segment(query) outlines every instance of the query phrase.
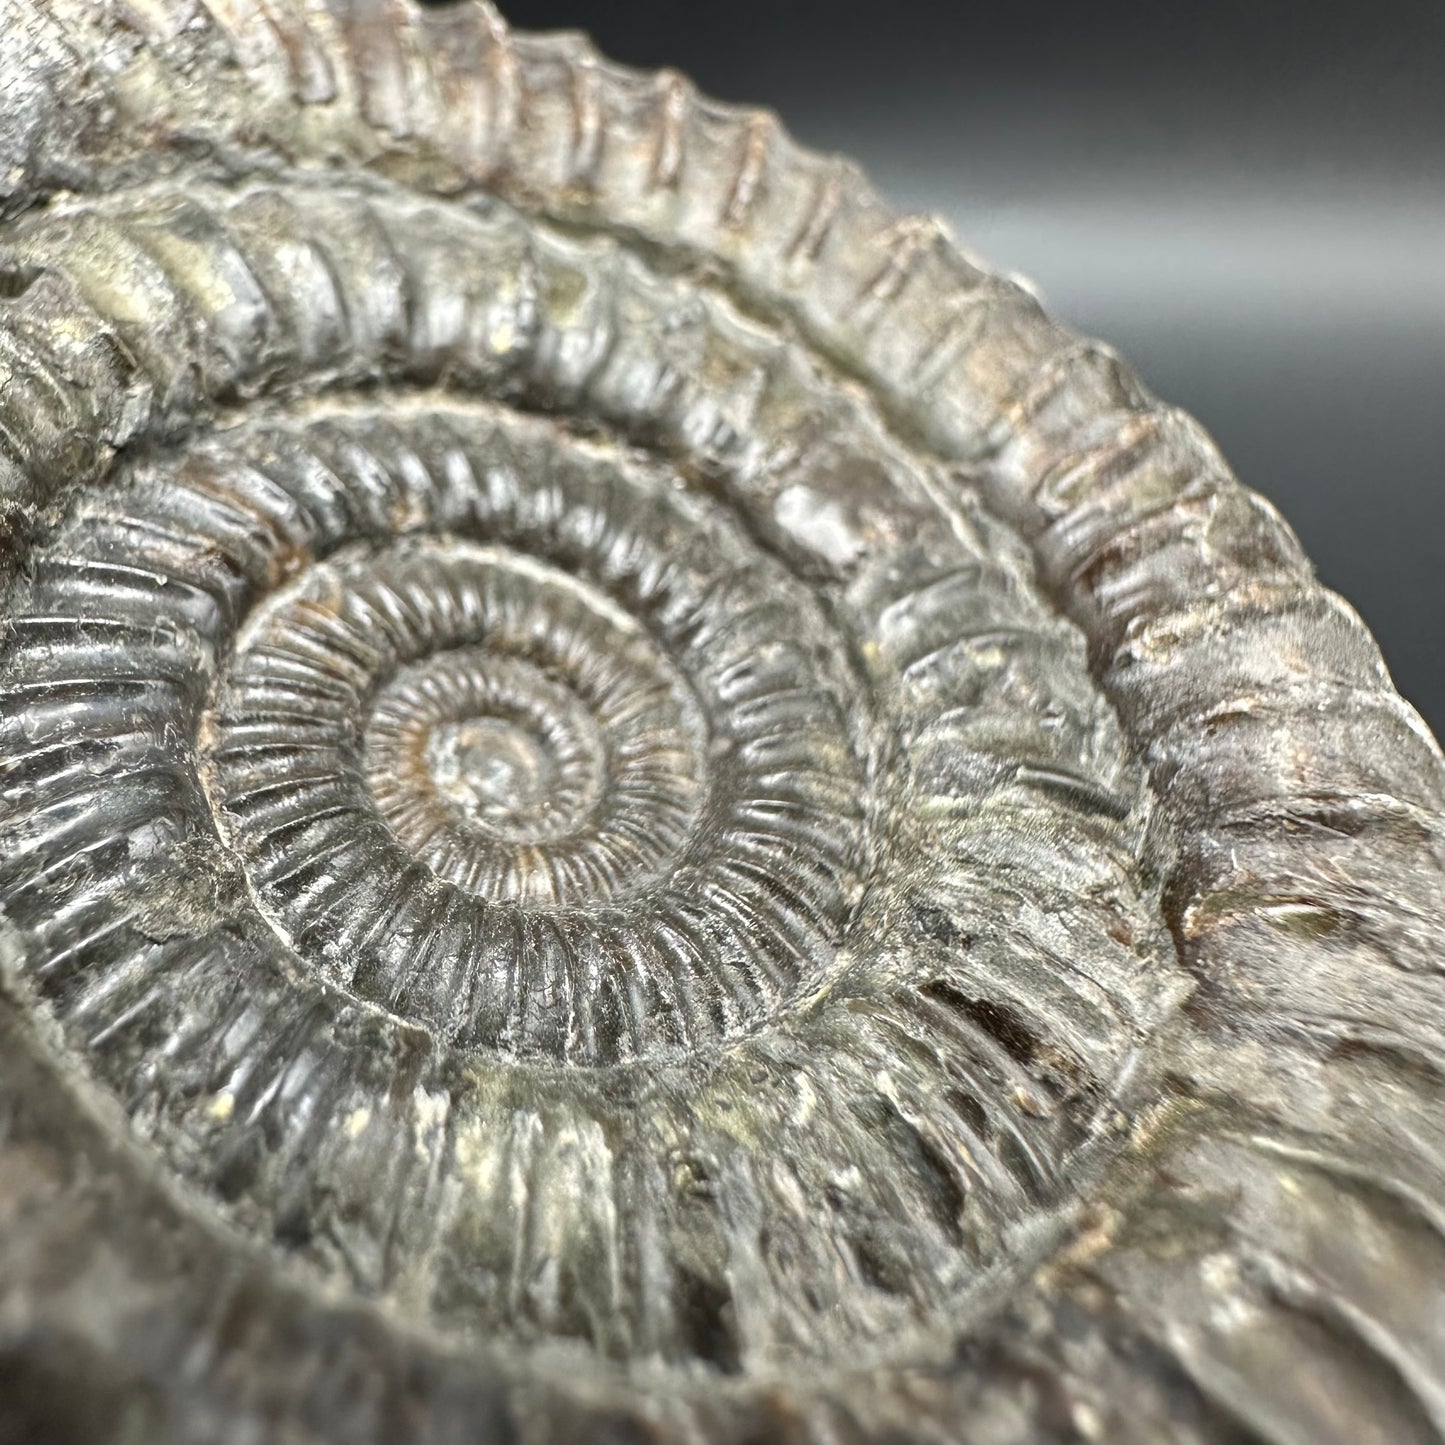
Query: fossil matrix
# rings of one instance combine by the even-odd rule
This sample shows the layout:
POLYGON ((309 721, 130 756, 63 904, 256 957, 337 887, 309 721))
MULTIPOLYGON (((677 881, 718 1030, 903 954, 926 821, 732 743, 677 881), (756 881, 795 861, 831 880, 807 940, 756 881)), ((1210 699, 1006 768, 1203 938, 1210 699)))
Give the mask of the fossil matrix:
POLYGON ((1440 1141, 1445 764, 1352 611, 1318 585, 1287 526, 1235 480, 1199 428, 923 220, 892 215, 847 164, 799 150, 767 115, 710 103, 679 78, 613 67, 575 36, 516 36, 470 0, 421 11, 398 0, 0 0, 0 487, 5 545, 0 707, 0 1417, 53 1442, 516 1442, 1433 1441, 1445 1434, 1445 1148, 1440 1141))

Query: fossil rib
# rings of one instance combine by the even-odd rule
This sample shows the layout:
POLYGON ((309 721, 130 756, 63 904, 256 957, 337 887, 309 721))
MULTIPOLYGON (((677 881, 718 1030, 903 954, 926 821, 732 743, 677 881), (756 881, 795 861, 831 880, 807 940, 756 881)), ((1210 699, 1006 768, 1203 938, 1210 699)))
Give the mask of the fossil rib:
POLYGON ((1437 1440, 1445 1435, 1444 762, 1351 611, 1318 585, 1285 523, 1236 481, 1193 421, 1158 404, 1110 352, 1055 328, 1029 296, 963 255, 936 222, 893 216, 847 165, 799 150, 768 116, 704 101, 682 79, 615 68, 576 36, 520 36, 471 0, 420 10, 400 0, 0 0, 0 495, 7 546, 0 668, 0 1379, 0 1422, 53 1441, 636 1441, 1437 1440))

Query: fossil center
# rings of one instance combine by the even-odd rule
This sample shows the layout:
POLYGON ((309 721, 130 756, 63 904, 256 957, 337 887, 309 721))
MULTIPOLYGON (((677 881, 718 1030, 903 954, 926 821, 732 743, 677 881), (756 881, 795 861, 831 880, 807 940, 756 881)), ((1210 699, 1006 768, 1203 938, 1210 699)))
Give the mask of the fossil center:
POLYGON ((478 718, 439 727, 433 733, 428 746, 428 760, 439 790, 478 822, 502 832, 526 833, 534 826, 550 792, 556 770, 542 742, 523 727, 506 719, 478 718))

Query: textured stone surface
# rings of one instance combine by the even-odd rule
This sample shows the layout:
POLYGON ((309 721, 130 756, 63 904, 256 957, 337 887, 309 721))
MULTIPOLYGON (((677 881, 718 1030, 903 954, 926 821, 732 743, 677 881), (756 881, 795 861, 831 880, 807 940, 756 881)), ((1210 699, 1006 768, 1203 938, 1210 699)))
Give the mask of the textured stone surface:
POLYGON ((1073 338, 926 220, 893 216, 846 164, 800 151, 770 119, 599 60, 579 37, 511 35, 488 7, 363 0, 0 0, 0 497, 7 543, 0 670, 0 1436, 63 1441, 637 1441, 1438 1440, 1445 1432, 1445 1168, 1440 1141, 1445 763, 1348 607, 1322 589, 1278 515, 1239 486, 1195 423, 1159 405, 1105 348, 1073 338))

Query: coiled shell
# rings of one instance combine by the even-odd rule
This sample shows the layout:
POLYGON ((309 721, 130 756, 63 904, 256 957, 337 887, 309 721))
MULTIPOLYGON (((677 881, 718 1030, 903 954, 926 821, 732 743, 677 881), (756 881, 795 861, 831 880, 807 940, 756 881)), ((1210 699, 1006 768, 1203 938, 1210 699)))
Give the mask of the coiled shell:
POLYGON ((93 1441, 1430 1440, 1445 1434, 1445 1192, 1440 1135, 1445 764, 1348 607, 1318 587, 1285 524, 1236 482, 1195 423, 1159 405, 1106 349, 1071 338, 927 221, 892 216, 846 165, 798 150, 769 117, 703 101, 681 79, 614 68, 575 37, 514 37, 486 6, 290 0, 0 1, 0 480, 9 544, 0 691, 1 1028, 0 1343, 16 1420, 41 1438, 93 1441))

